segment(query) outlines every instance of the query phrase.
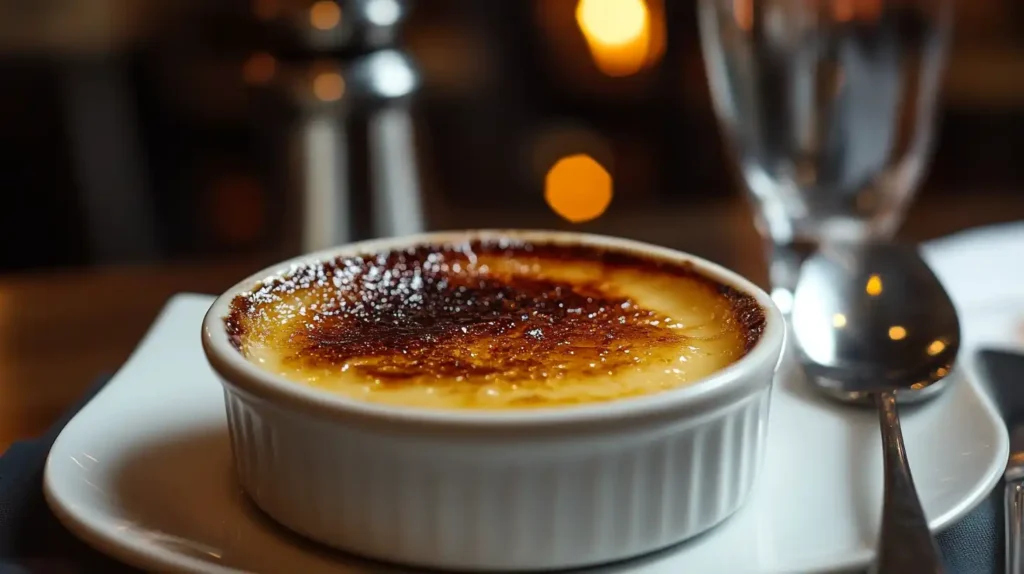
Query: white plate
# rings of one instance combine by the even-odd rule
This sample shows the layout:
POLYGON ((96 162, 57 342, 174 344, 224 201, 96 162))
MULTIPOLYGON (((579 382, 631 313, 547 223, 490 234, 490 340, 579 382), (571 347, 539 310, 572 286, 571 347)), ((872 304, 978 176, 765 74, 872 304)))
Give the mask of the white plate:
MULTIPOLYGON (((199 325, 212 298, 184 294, 171 300, 133 356, 108 385, 63 430, 50 453, 43 482, 48 501, 59 518, 74 533, 101 550, 140 568, 162 571, 338 572, 352 574, 382 571, 382 565, 365 563, 315 546, 282 531, 252 508, 233 481, 221 389, 200 349, 199 325)), ((671 574, 693 572, 725 574, 828 571, 865 565, 871 559, 881 500, 881 461, 877 420, 873 412, 832 405, 807 392, 794 376, 781 376, 773 392, 769 442, 765 463, 750 500, 732 519, 699 538, 651 556, 594 571, 671 574)), ((962 376, 944 395, 903 417, 907 450, 923 504, 933 528, 939 531, 964 515, 990 491, 999 477, 1008 453, 1007 436, 991 405, 974 382, 962 376)))

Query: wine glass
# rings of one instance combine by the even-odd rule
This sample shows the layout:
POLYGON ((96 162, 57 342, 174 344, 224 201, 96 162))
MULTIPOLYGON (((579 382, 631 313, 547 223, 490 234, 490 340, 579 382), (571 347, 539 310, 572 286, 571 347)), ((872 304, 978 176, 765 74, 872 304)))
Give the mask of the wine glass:
POLYGON ((899 226, 930 158, 938 96, 952 20, 952 0, 700 0, 698 5, 702 45, 715 111, 756 211, 756 225, 769 250, 772 297, 787 314, 802 261, 829 240, 858 241, 890 238, 899 226))

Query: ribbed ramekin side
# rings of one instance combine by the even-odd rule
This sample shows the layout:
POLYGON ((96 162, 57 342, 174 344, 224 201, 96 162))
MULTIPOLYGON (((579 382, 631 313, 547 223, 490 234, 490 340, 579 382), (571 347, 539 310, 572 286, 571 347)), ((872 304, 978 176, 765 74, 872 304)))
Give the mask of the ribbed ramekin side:
POLYGON ((619 560, 665 547, 708 530, 739 508, 753 484, 765 448, 770 387, 769 383, 739 402, 690 422, 682 421, 663 428, 594 436, 568 436, 542 441, 470 437, 465 440, 378 434, 312 418, 242 395, 226 385, 225 400, 238 477, 245 491, 269 516, 298 533, 346 551, 383 560, 450 570, 520 570, 566 568, 619 560))

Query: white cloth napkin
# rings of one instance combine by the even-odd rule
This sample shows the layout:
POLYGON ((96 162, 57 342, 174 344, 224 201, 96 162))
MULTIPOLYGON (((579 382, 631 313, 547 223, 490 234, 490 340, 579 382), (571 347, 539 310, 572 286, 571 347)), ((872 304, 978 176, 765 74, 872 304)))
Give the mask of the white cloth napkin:
POLYGON ((963 347, 970 363, 972 352, 983 345, 1024 350, 1024 221, 972 229, 929 242, 921 246, 925 258, 949 292, 960 314, 963 333, 963 347))
POLYGON ((966 230, 922 245, 922 252, 959 307, 966 309, 1000 300, 1024 300, 1024 221, 966 230))

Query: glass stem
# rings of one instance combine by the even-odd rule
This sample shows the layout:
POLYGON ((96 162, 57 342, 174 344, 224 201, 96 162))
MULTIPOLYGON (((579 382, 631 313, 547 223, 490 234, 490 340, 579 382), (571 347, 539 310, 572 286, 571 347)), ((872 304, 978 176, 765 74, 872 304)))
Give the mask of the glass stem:
POLYGON ((794 293, 800 276, 800 270, 804 262, 808 258, 817 250, 819 242, 811 240, 794 240, 786 242, 777 242, 769 238, 766 242, 769 256, 769 279, 771 287, 771 297, 784 315, 788 318, 792 307, 794 293))

